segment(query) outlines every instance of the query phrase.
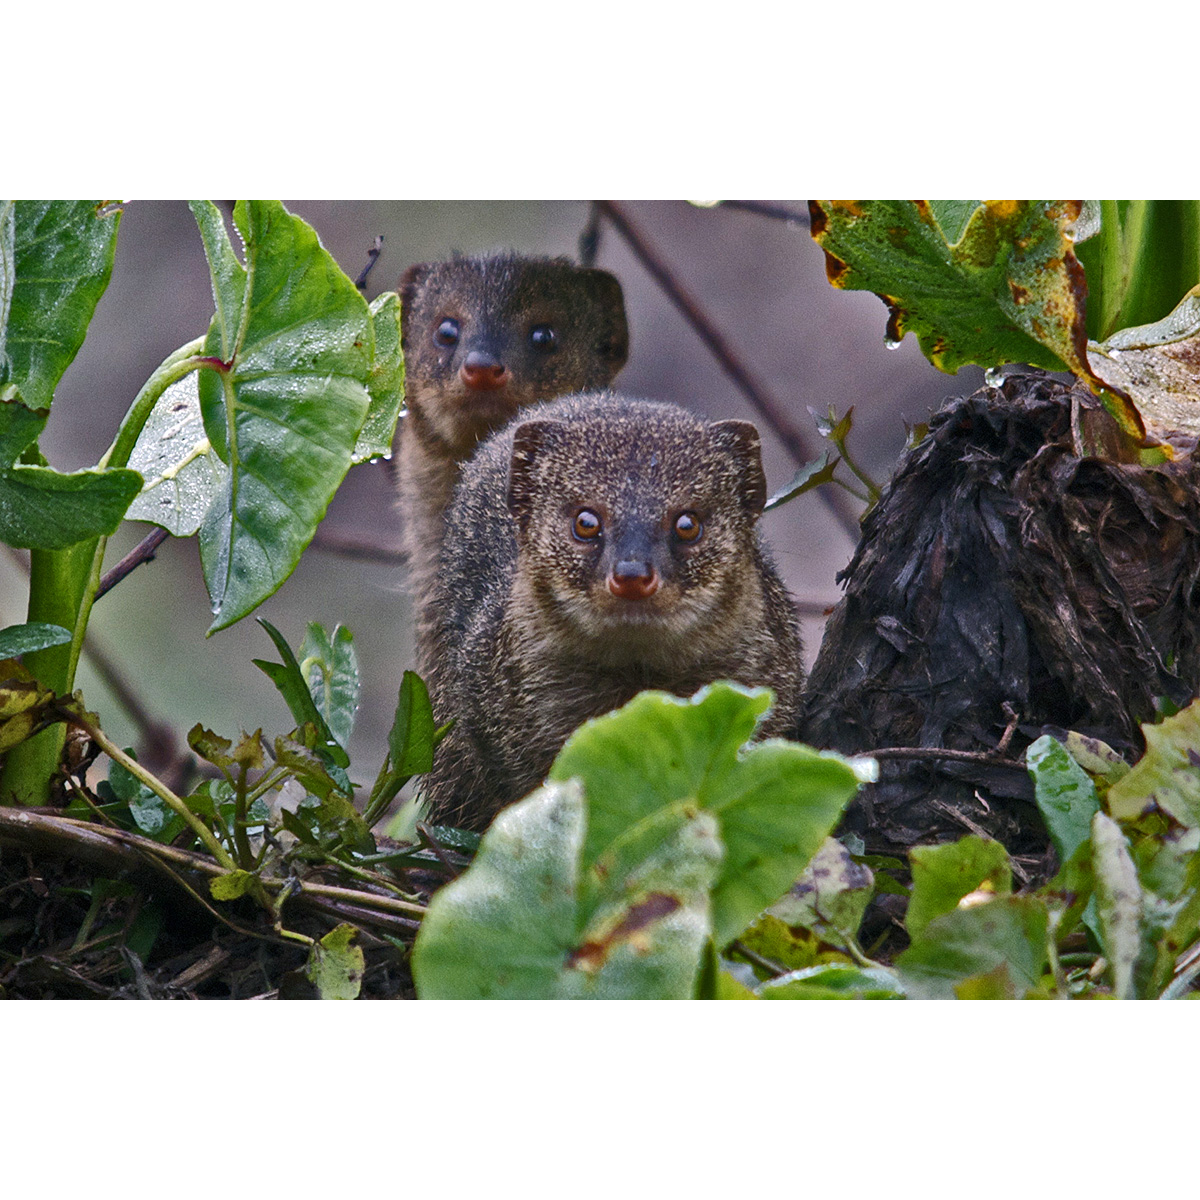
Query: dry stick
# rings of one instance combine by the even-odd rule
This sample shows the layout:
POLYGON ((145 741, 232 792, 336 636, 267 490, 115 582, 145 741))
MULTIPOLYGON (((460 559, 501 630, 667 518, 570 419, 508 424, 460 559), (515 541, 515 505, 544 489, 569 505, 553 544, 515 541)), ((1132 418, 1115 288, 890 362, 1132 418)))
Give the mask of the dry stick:
MULTIPOLYGON (((817 452, 759 380, 754 377, 713 323, 649 244, 645 236, 630 220, 623 207, 615 201, 594 201, 598 211, 611 222, 642 264, 668 296, 721 365, 780 440, 798 465, 811 461, 817 456, 817 452)), ((822 487, 814 494, 827 507, 856 546, 861 534, 858 515, 851 510, 840 492, 822 487)))
POLYGON ((140 542, 113 567, 102 576, 95 595, 96 601, 104 595, 142 563, 153 561, 158 548, 170 535, 169 531, 161 527, 157 527, 140 542))
POLYGON ((593 201, 589 206, 589 213, 588 220, 579 238, 579 251, 580 265, 585 268, 594 268, 599 248, 601 233, 601 227, 600 214, 597 202, 593 201))
POLYGON ((368 276, 382 252, 383 235, 377 235, 374 240, 373 247, 368 252, 368 261, 359 275, 354 282, 354 286, 360 291, 365 291, 368 276))

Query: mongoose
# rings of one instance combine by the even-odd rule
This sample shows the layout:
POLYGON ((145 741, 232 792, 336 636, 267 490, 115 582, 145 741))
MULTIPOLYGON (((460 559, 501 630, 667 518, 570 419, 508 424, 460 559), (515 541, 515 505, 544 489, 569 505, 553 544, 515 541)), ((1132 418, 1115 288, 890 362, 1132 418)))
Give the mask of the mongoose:
POLYGON ((604 391, 566 397, 527 411, 485 442, 465 468, 447 519, 437 592, 432 687, 436 718, 458 722, 439 750, 424 789, 432 819, 482 830, 499 809, 539 785, 567 737, 583 721, 618 707, 647 687, 687 696, 718 677, 774 689, 777 703, 759 735, 782 735, 794 729, 802 672, 800 635, 793 605, 757 529, 766 498, 759 434, 752 424, 731 419, 710 424, 676 405, 629 399, 604 391))
POLYGON ((441 545, 444 514, 463 464, 481 440, 502 426, 524 406, 568 393, 607 386, 627 359, 629 339, 621 289, 615 277, 603 270, 578 268, 565 258, 530 258, 508 254, 415 265, 400 280, 402 340, 406 366, 406 412, 398 430, 398 482, 410 587, 416 599, 418 667, 428 670, 428 608, 441 545))

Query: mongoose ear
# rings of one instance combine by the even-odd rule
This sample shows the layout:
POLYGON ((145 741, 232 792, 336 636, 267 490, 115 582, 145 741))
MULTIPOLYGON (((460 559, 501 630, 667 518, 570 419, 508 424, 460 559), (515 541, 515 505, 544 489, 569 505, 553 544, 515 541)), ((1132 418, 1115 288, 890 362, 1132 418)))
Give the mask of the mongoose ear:
POLYGON ((708 434, 713 444, 733 456, 738 465, 740 480, 740 495, 746 508, 757 515, 762 513, 767 497, 766 482, 761 460, 761 439, 757 429, 752 423, 736 420, 726 420, 708 425, 708 434))
POLYGON ((587 287, 599 304, 603 318, 597 329, 598 337, 597 348, 601 358, 611 369, 614 374, 626 363, 629 350, 629 333, 621 286, 616 277, 606 271, 590 268, 583 271, 587 287))
POLYGON ((398 285, 401 307, 401 329, 402 343, 407 345, 409 338, 409 315, 415 304, 417 294, 432 272, 437 264, 425 263, 411 265, 403 274, 398 285))
POLYGON ((534 467, 537 460, 547 447, 556 444, 566 427, 563 422, 552 420, 523 421, 515 430, 509 477, 508 506, 522 534, 526 531, 532 514, 538 482, 534 479, 534 467))

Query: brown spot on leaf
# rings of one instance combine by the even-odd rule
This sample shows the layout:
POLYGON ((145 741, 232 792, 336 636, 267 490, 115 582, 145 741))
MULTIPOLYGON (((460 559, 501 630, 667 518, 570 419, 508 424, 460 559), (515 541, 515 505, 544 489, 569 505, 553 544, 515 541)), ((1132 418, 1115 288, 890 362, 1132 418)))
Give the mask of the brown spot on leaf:
POLYGON ((818 201, 810 200, 808 204, 810 219, 810 232, 814 238, 819 239, 825 232, 828 226, 828 216, 818 201))
POLYGON ((1013 300, 1018 306, 1022 306, 1028 303, 1029 299, 1029 290, 1010 280, 1009 285, 1013 300))
POLYGON ((639 932, 682 907, 682 902, 679 897, 659 892, 652 892, 629 908, 625 915, 604 937, 584 943, 573 951, 567 962, 568 967, 591 972, 600 970, 612 952, 639 932))
POLYGON ((827 277, 830 283, 836 287, 844 286, 842 280, 848 271, 848 267, 846 263, 825 250, 826 267, 827 277))

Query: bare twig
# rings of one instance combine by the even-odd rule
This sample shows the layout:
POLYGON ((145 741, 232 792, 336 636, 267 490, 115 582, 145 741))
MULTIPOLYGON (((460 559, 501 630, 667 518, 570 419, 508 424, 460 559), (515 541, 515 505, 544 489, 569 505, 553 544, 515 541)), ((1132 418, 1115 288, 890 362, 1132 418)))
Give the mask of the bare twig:
POLYGON ((1022 762, 1007 758, 995 751, 974 752, 935 747, 897 747, 861 751, 862 754, 878 759, 891 759, 895 760, 920 759, 955 761, 1013 768, 1024 772, 1027 766, 1022 762))
POLYGON ((156 556, 157 549, 170 535, 169 531, 161 527, 156 528, 108 571, 102 576, 95 595, 96 601, 104 595, 141 564, 152 561, 156 556))
MULTIPOLYGON (((615 201, 594 201, 598 210, 618 231, 642 264, 668 296, 730 377, 780 440, 798 465, 817 458, 817 450, 794 424, 784 409, 741 360, 712 321, 651 246, 643 233, 630 219, 623 206, 615 201)), ((815 495, 830 511, 856 545, 860 536, 858 515, 850 509, 841 494, 827 488, 816 489, 815 495)))
POLYGON ((810 218, 808 212, 792 209, 786 206, 762 201, 738 200, 725 200, 720 202, 720 207, 738 209, 770 218, 783 220, 789 223, 809 226, 810 218))
POLYGON ((597 204, 594 200, 589 207, 588 221, 580 235, 579 242, 579 254, 581 267, 590 268, 595 266, 600 241, 601 231, 600 212, 597 204))
POLYGON ((365 291, 368 276, 382 252, 383 235, 376 235, 373 246, 368 252, 368 261, 355 281, 355 287, 361 291, 365 291))

